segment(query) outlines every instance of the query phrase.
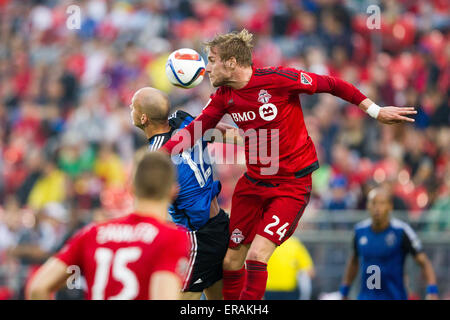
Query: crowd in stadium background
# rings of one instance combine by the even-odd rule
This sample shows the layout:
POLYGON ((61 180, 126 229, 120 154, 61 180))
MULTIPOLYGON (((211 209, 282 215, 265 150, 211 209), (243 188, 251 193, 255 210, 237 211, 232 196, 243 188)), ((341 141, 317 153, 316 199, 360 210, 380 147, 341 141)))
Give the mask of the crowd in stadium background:
MULTIPOLYGON (((69 231, 81 223, 116 215, 130 206, 127 189, 134 151, 147 141, 131 124, 129 104, 133 93, 141 87, 152 86, 168 92, 174 110, 181 108, 194 115, 200 112, 213 90, 208 80, 190 90, 176 89, 168 83, 163 69, 170 51, 183 47, 192 48, 202 52, 202 42, 219 33, 246 28, 255 35, 254 65, 258 67, 283 65, 339 77, 353 84, 379 105, 416 106, 418 111, 414 125, 382 126, 357 108, 329 95, 301 96, 306 125, 319 154, 321 167, 313 175, 313 196, 309 207, 333 211, 365 208, 367 190, 378 182, 392 188, 396 196, 394 209, 407 211, 413 219, 431 213, 436 219, 447 220, 440 229, 450 231, 450 132, 449 83, 450 79, 449 2, 444 0, 422 1, 307 0, 195 1, 172 0, 132 1, 87 0, 83 1, 20 1, 0 0, 0 159, 0 262, 7 264, 13 256, 26 264, 36 264, 58 247, 69 231), (73 30, 67 28, 67 7, 73 4, 81 8, 81 28, 73 30), (381 10, 381 29, 367 29, 367 8, 375 3, 381 10)), ((245 169, 242 165, 216 165, 216 178, 221 180, 223 188, 219 198, 221 206, 229 210, 234 185, 245 169)))

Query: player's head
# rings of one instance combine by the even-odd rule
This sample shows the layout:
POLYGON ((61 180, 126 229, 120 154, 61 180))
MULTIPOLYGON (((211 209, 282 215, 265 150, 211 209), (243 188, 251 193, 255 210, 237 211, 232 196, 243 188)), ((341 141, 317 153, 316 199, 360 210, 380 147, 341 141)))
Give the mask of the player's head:
POLYGON ((172 162, 168 156, 160 152, 150 152, 144 149, 140 149, 136 154, 135 168, 133 178, 133 188, 134 194, 137 200, 146 200, 166 202, 169 203, 176 194, 176 173, 172 162))
POLYGON ((144 130, 148 127, 158 127, 167 123, 170 109, 170 104, 167 95, 159 90, 151 87, 145 87, 140 89, 134 94, 130 105, 131 113, 131 117, 134 125, 144 130))
POLYGON ((208 63, 206 67, 206 71, 209 75, 211 83, 214 87, 218 87, 227 84, 228 80, 232 78, 234 73, 237 68, 248 67, 252 67, 252 43, 253 35, 245 29, 239 32, 233 32, 222 35, 218 35, 213 39, 205 43, 205 46, 208 52, 208 63))
POLYGON ((393 208, 392 196, 390 192, 385 188, 377 187, 373 189, 368 193, 367 203, 367 207, 370 213, 372 220, 375 224, 384 224, 388 221, 390 217, 390 213, 393 208))

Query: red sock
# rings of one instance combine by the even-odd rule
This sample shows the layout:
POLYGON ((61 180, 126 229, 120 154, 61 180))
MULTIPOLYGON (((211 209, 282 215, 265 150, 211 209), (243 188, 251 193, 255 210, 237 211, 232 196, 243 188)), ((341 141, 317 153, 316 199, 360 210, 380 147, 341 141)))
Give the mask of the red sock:
POLYGON ((238 300, 244 285, 246 274, 245 265, 239 270, 223 270, 223 289, 222 291, 224 300, 238 300))
POLYGON ((265 292, 268 275, 267 268, 267 264, 265 263, 253 260, 246 260, 247 272, 247 277, 244 288, 238 300, 261 300, 263 297, 265 292))

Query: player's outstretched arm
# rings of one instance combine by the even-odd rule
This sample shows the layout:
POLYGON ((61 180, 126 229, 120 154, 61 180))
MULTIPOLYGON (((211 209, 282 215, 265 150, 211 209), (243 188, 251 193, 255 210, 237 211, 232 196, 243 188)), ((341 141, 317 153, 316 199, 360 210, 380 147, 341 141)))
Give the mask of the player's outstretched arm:
MULTIPOLYGON (((409 117, 418 113, 413 107, 398 107, 392 106, 380 107, 362 93, 352 84, 338 78, 329 76, 310 73, 317 81, 315 93, 329 93, 342 99, 358 106, 362 110, 380 122, 386 124, 394 124, 404 122, 414 122, 414 119, 409 117)), ((305 92, 309 92, 306 90, 313 90, 311 85, 304 85, 305 92)))
POLYGON ((171 272, 167 271, 158 271, 153 274, 150 281, 150 296, 152 300, 179 300, 181 297, 181 283, 179 277, 175 274, 171 272))
POLYGON ((381 107, 377 105, 371 100, 368 97, 359 104, 359 108, 380 122, 386 124, 394 124, 404 122, 414 122, 414 119, 409 116, 417 114, 417 112, 414 107, 399 107, 391 106, 381 107))
POLYGON ((31 282, 28 288, 26 293, 27 299, 38 300, 51 300, 52 294, 62 288, 70 275, 70 273, 67 273, 67 265, 59 259, 55 258, 50 258, 37 272, 33 277, 31 282))
POLYGON ((436 276, 434 270, 430 261, 425 253, 421 252, 422 253, 418 253, 415 257, 415 261, 417 262, 421 269, 427 283, 427 290, 426 299, 429 300, 437 300, 438 298, 438 291, 436 283, 436 276))
POLYGON ((340 287, 340 292, 342 296, 342 299, 347 300, 348 296, 349 290, 352 284, 358 273, 359 266, 358 263, 358 257, 354 254, 352 254, 352 255, 348 261, 346 267, 344 275, 341 286, 340 287))

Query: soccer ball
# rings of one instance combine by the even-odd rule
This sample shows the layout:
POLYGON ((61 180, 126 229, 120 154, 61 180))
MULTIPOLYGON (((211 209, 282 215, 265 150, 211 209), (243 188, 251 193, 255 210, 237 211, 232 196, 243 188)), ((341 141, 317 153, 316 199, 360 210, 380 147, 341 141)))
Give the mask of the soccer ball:
POLYGON ((183 48, 172 52, 168 58, 165 69, 167 77, 173 85, 183 88, 192 88, 200 84, 203 79, 205 72, 205 62, 199 53, 192 49, 187 48, 183 48))

